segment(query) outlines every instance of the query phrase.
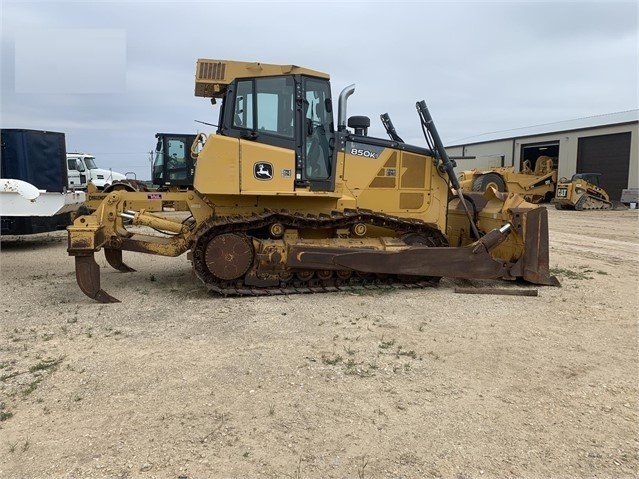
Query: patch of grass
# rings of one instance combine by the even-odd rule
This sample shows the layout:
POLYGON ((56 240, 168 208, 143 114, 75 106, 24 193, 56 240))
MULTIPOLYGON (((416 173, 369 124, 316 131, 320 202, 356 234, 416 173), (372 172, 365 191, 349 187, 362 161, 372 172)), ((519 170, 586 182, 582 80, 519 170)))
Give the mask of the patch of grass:
POLYGON ((37 371, 41 371, 53 369, 57 367, 61 363, 62 357, 57 359, 45 359, 40 361, 33 366, 29 368, 29 373, 33 373, 37 371))
POLYGON ((343 359, 341 355, 337 355, 333 354, 332 355, 322 354, 322 362, 327 365, 335 365, 341 362, 342 362, 343 359))
POLYGON ((395 344, 395 340, 394 339, 386 341, 385 341, 383 335, 382 338, 380 340, 379 348, 382 349, 389 349, 395 344))
POLYGON ((358 367, 353 367, 346 368, 345 373, 346 375, 362 377, 362 378, 366 378, 374 376, 374 373, 369 369, 358 367))
POLYGON ((6 410, 6 407, 4 403, 0 403, 0 422, 4 421, 12 417, 13 413, 9 411, 6 410))
POLYGON ((609 274, 605 271, 601 270, 594 270, 589 268, 585 266, 582 266, 583 272, 584 273, 594 273, 602 275, 606 275, 609 274))
POLYGON ((351 369, 355 367, 357 365, 356 361, 352 358, 350 358, 346 361, 345 365, 347 369, 351 369))
POLYGON ((584 271, 576 271, 564 268, 554 267, 550 269, 551 275, 561 276, 567 279, 581 280, 588 279, 593 279, 589 276, 585 273, 590 272, 590 270, 584 271))
POLYGON ((42 380, 42 378, 38 378, 27 385, 27 387, 23 390, 22 391, 22 395, 25 397, 29 395, 37 389, 37 387, 42 380))
POLYGON ((418 358, 417 354, 414 350, 410 350, 406 351, 407 350, 402 350, 402 346, 399 346, 396 353, 396 357, 398 358, 401 356, 405 356, 409 357, 413 359, 417 359, 418 358))
POLYGON ((11 373, 10 373, 0 376, 0 381, 2 381, 2 382, 8 379, 10 379, 24 373, 25 372, 21 372, 15 371, 11 373))

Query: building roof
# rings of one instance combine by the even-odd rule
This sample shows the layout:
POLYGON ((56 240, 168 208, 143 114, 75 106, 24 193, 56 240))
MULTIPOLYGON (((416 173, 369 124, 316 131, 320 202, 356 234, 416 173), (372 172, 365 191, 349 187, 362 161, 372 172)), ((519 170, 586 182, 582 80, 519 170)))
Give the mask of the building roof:
POLYGON ((523 137, 532 136, 557 132, 570 131, 628 123, 639 122, 639 109, 599 115, 532 126, 487 133, 456 140, 446 147, 450 147, 523 137))

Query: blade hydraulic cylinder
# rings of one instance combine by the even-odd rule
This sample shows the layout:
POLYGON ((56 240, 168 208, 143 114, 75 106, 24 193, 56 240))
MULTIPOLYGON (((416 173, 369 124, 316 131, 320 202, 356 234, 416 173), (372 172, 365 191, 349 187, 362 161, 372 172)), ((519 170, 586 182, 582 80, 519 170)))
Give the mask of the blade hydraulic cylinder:
POLYGON ((423 100, 416 103, 416 105, 426 140, 431 150, 435 156, 441 163, 439 166, 439 170, 447 174, 454 192, 459 198, 465 212, 469 220, 471 227, 476 238, 480 237, 478 230, 461 191, 459 180, 454 172, 455 162, 449 158, 425 102, 423 100))

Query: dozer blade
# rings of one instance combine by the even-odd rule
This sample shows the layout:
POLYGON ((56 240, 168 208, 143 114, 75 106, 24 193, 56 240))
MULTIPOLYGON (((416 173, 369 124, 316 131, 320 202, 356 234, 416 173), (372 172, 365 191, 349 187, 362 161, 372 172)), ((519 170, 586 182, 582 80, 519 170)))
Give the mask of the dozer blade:
POLYGON ((135 272, 136 270, 130 267, 123 262, 122 257, 122 250, 109 248, 104 248, 105 256, 108 263, 115 269, 121 272, 135 272))
POLYGON ((545 208, 537 208, 526 212, 525 248, 523 262, 523 279, 529 282, 536 284, 554 286, 560 286, 558 279, 554 276, 550 276, 549 263, 549 235, 547 211, 545 208))
POLYGON ((87 255, 75 256, 75 260, 76 280, 81 290, 90 298, 102 303, 115 303, 120 301, 111 296, 100 288, 100 269, 94 258, 94 253, 87 255))

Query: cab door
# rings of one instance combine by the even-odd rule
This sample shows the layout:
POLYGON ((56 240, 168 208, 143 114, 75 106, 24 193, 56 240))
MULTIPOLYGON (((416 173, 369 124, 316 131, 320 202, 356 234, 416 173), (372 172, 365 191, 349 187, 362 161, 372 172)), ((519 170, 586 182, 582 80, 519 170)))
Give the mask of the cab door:
POLYGON ((303 85, 304 97, 302 102, 304 106, 303 110, 302 131, 303 146, 302 151, 304 167, 302 173, 302 179, 308 182, 311 190, 316 191, 333 191, 335 180, 335 162, 333 120, 330 87, 328 80, 303 76, 303 85))
POLYGON ((68 187, 76 189, 83 189, 87 187, 87 182, 85 170, 84 166, 81 160, 74 158, 67 158, 67 169, 68 187))
POLYGON ((297 150, 295 119, 295 78, 290 75, 243 79, 236 82, 230 107, 225 104, 225 119, 222 134, 239 138, 240 190, 241 194, 254 194, 278 192, 293 192, 296 167, 296 156, 297 150))

